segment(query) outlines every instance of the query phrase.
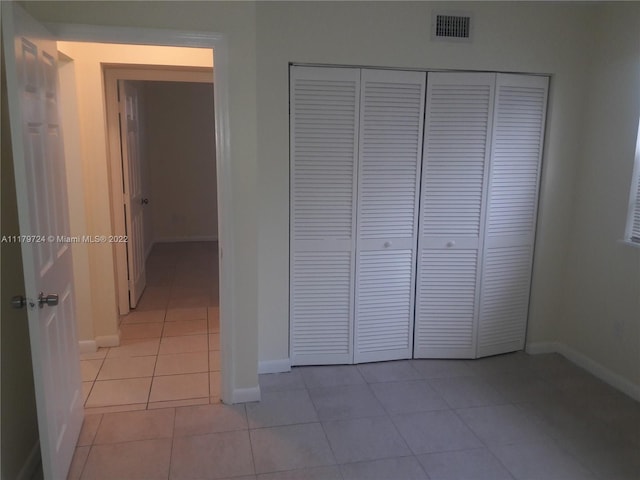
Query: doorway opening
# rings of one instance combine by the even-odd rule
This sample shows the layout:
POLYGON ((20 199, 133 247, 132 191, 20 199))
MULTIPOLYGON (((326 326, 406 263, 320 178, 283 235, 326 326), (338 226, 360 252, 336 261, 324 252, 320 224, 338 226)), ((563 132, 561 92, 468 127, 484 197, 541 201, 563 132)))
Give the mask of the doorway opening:
MULTIPOLYGON (((119 340, 96 336, 98 349, 86 349, 82 356, 83 388, 86 411, 123 410, 219 402, 222 397, 219 306, 218 218, 217 157, 212 50, 199 49, 205 53, 185 60, 195 49, 173 48, 168 57, 159 57, 146 64, 131 55, 131 46, 126 46, 128 55, 114 55, 103 53, 108 46, 122 49, 123 45, 95 44, 84 42, 59 42, 59 48, 75 66, 77 83, 86 83, 86 49, 96 45, 100 49, 89 55, 98 58, 105 106, 109 183, 110 187, 104 199, 111 207, 110 227, 115 237, 128 240, 113 244, 119 340), (141 246, 137 264, 147 282, 137 282, 138 292, 131 301, 132 266, 132 245, 141 246), (140 203, 147 216, 132 229, 132 206, 140 203), (137 92, 136 98, 124 94, 127 87, 137 92), (137 163, 134 169, 126 165, 123 159, 137 163), (140 191, 131 196, 136 181, 140 191), (136 129, 127 128, 134 120, 136 129)), ((82 104, 79 109, 83 135, 92 134, 101 127, 84 121, 82 104)), ((82 103, 81 92, 86 92, 86 85, 77 85, 78 103, 82 103)), ((92 217, 95 201, 88 203, 86 217, 92 217)))
POLYGON ((103 359, 92 355, 82 361, 86 397, 85 412, 101 411, 105 408, 118 409, 215 403, 220 402, 219 300, 217 200, 214 133, 212 70, 208 68, 168 70, 138 65, 133 68, 108 66, 104 69, 112 172, 121 171, 121 177, 112 173, 112 210, 124 214, 113 219, 120 222, 115 229, 128 238, 128 243, 115 245, 120 254, 116 262, 120 320, 120 346, 110 348, 103 359))

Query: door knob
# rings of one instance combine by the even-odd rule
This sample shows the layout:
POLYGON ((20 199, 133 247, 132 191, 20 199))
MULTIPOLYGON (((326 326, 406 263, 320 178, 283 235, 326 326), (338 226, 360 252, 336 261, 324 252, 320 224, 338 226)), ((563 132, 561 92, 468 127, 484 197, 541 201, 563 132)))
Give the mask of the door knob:
POLYGON ((26 306, 26 299, 25 297, 21 295, 16 295, 18 296, 13 296, 11 299, 11 304, 12 308, 16 309, 20 309, 26 306))
POLYGON ((384 241, 384 246, 385 248, 389 248, 392 244, 390 241, 386 241, 385 243, 384 241))
POLYGON ((454 241, 448 241, 446 245, 447 247, 451 247, 455 246, 456 242, 454 241))
POLYGON ((143 205, 147 205, 149 203, 149 199, 147 198, 142 198, 141 200, 141 204, 143 205))
POLYGON ((50 306, 54 306, 58 305, 58 295, 56 294, 51 294, 45 295, 41 292, 38 298, 39 307, 41 308, 45 305, 50 306))

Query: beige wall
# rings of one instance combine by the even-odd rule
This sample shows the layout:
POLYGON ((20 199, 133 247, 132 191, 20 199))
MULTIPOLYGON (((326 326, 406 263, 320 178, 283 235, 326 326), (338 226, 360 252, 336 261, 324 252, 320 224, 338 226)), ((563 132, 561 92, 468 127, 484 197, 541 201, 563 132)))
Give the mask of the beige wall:
MULTIPOLYGON (((25 294, 21 249, 19 243, 1 243, 0 248, 0 330, 0 346, 1 388, 0 401, 2 416, 0 424, 1 466, 0 475, 3 480, 16 479, 28 460, 32 449, 38 445, 38 431, 33 376, 26 309, 16 310, 10 307, 11 296, 25 294)), ((0 201, 1 235, 19 235, 17 204, 11 148, 6 86, 6 82, 3 76, 1 83, 1 129, 0 201)))
POLYGON ((152 209, 152 237, 154 241, 203 240, 217 239, 217 198, 212 84, 177 82, 143 82, 146 153, 149 171, 149 196, 152 209))
MULTIPOLYGON (((603 9, 598 4, 552 3, 475 3, 433 4, 424 2, 282 3, 168 2, 161 3, 47 2, 26 5, 42 20, 220 32, 229 35, 230 119, 233 190, 235 280, 233 350, 236 361, 235 383, 238 388, 256 385, 256 348, 259 330, 259 359, 266 361, 288 358, 288 157, 287 62, 304 62, 404 67, 470 69, 546 73, 552 77, 528 338, 529 343, 569 341, 587 355, 632 382, 638 382, 629 358, 638 340, 624 339, 632 344, 621 356, 613 340, 599 341, 604 316, 585 311, 602 297, 607 303, 593 310, 622 319, 622 331, 631 338, 637 325, 637 254, 612 244, 622 233, 621 215, 611 213, 627 194, 630 163, 624 165, 625 147, 617 143, 630 140, 629 130, 612 131, 636 115, 629 104, 618 110, 606 108, 607 85, 615 85, 615 99, 624 99, 635 77, 623 63, 613 61, 630 48, 626 38, 624 52, 614 53, 618 28, 596 29, 600 14, 613 17, 619 8, 625 24, 632 21, 625 10, 636 10, 638 5, 613 4, 603 9), (474 14, 474 40, 470 43, 431 42, 428 22, 435 4, 474 14), (609 56, 616 73, 597 75, 599 69, 591 64, 595 53, 604 67, 609 56), (597 133, 619 158, 614 161, 594 140, 597 133), (590 140, 597 151, 589 153, 582 144, 590 140), (613 170, 604 175, 605 182, 596 181, 607 165, 613 170), (592 212, 611 218, 594 219, 592 212), (586 241, 579 233, 596 237, 586 241), (602 137, 605 133, 612 133, 611 141, 602 137), (583 292, 594 300, 581 300, 583 292)), ((636 24, 627 33, 637 32, 636 24)))
POLYGON ((474 36, 472 44, 430 41, 429 21, 434 6, 429 3, 369 3, 336 4, 321 2, 286 4, 270 2, 258 5, 257 40, 259 179, 259 290, 260 360, 276 360, 288 357, 288 103, 288 62, 300 62, 435 69, 460 69, 544 73, 552 75, 547 138, 542 180, 542 190, 528 338, 531 343, 556 339, 563 298, 564 272, 572 205, 574 174, 578 157, 582 115, 586 94, 583 81, 590 54, 593 8, 552 4, 478 3, 456 3, 455 8, 472 13, 474 20, 474 36))
POLYGON ((587 108, 580 143, 581 147, 576 172, 576 185, 570 229, 568 266, 562 291, 565 302, 558 340, 580 354, 610 370, 634 385, 640 395, 640 249, 619 243, 624 233, 640 112, 640 3, 603 6, 598 13, 598 26, 594 30, 596 42, 591 54, 594 62, 583 80, 588 90, 587 108))
MULTIPOLYGON (((60 98, 64 101, 60 101, 60 113, 65 150, 66 168, 69 208, 69 227, 71 236, 82 236, 88 231, 86 221, 85 197, 86 193, 84 186, 82 157, 74 62, 63 54, 59 54, 59 76, 60 98)), ((92 304, 91 285, 89 281, 75 281, 75 296, 78 339, 94 339, 94 332, 92 304)), ((74 243, 72 246, 74 279, 90 279, 89 262, 90 245, 83 243, 74 243)))
MULTIPOLYGON (((108 235, 112 233, 111 201, 107 152, 106 119, 103 77, 101 64, 136 64, 213 67, 212 51, 204 49, 179 49, 168 47, 150 47, 88 43, 58 42, 58 49, 71 59, 75 73, 81 163, 79 171, 72 169, 69 177, 70 191, 74 196, 72 200, 84 202, 84 208, 76 205, 71 208, 71 224, 79 235, 108 235)), ((74 273, 80 272, 78 283, 86 287, 80 294, 90 295, 90 291, 102 293, 91 297, 90 316, 79 312, 79 337, 80 341, 110 339, 117 335, 117 309, 113 246, 108 244, 92 244, 85 247, 86 254, 74 256, 74 273)), ((67 148, 77 145, 77 140, 71 142, 67 148)))

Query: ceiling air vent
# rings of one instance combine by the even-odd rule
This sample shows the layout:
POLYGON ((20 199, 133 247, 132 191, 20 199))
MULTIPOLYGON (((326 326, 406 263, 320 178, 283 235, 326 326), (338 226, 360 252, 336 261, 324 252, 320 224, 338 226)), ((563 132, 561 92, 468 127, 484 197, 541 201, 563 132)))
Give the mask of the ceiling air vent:
POLYGON ((442 13, 434 13, 432 20, 432 39, 437 40, 470 41, 471 37, 471 16, 467 15, 453 14, 448 14, 440 12, 442 13))

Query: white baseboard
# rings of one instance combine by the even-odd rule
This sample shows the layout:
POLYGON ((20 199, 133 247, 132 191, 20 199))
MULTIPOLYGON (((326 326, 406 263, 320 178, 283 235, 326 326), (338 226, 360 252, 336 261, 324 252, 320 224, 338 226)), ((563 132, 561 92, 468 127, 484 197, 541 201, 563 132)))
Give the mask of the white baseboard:
POLYGON ((40 445, 38 440, 32 448, 23 466, 17 476, 17 480, 31 480, 40 466, 41 460, 40 449, 40 445))
POLYGON ((291 371, 291 367, 290 358, 285 359, 271 360, 259 361, 258 366, 258 374, 265 374, 287 372, 291 371))
POLYGON ((79 344, 79 353, 83 354, 84 353, 93 353, 97 352, 98 346, 96 340, 82 340, 78 342, 79 344))
POLYGON ((555 342, 536 342, 525 345, 525 352, 533 355, 551 353, 559 353, 559 343, 555 342))
POLYGON ((248 388, 238 388, 233 390, 231 396, 231 403, 234 404, 241 403, 256 402, 260 401, 261 397, 260 386, 248 388))
POLYGON ((195 242, 214 241, 218 241, 218 236, 216 235, 209 236, 203 235, 205 236, 186 236, 166 237, 156 238, 153 243, 165 243, 188 242, 195 242))
POLYGON ((152 241, 149 245, 145 252, 145 263, 147 259, 148 261, 148 258, 152 250, 155 243, 155 241, 152 241))
POLYGON ((95 340, 97 347, 116 347, 120 345, 120 339, 119 334, 111 335, 97 336, 95 340))
POLYGON ((621 391, 636 400, 640 402, 640 385, 635 384, 622 376, 612 371, 578 351, 560 342, 540 342, 527 345, 526 351, 531 354, 558 353, 577 365, 584 369, 613 387, 621 391))

